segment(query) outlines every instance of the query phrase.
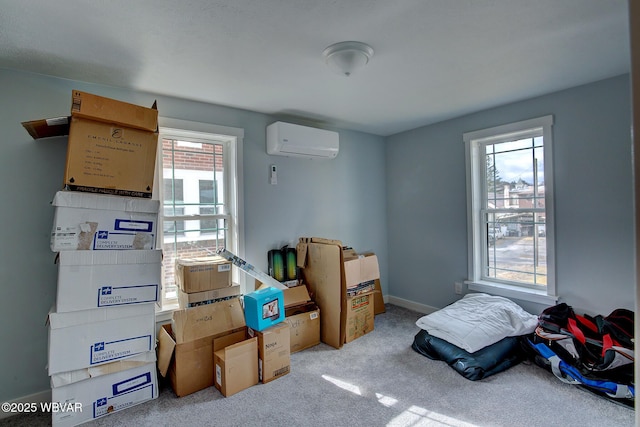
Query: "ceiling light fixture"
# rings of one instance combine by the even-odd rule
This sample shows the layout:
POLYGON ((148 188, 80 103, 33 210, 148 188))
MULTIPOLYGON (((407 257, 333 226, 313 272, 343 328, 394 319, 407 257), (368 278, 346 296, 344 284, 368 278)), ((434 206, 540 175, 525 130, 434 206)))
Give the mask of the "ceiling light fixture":
POLYGON ((332 44, 324 50, 322 55, 329 68, 338 73, 347 77, 357 70, 365 66, 369 61, 373 55, 374 51, 372 47, 362 42, 349 41, 332 44))

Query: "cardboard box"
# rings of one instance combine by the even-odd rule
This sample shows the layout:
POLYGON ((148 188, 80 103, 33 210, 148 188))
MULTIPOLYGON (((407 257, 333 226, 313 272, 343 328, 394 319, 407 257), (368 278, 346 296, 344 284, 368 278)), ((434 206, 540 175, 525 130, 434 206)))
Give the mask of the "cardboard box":
POLYGON ((347 298, 347 310, 346 321, 345 342, 348 343, 370 332, 374 329, 374 292, 369 293, 347 298))
MULTIPOLYGON (((289 324, 290 338, 290 353, 294 353, 316 345, 320 343, 320 310, 314 301, 312 301, 307 288, 305 284, 303 284, 283 290, 285 311, 285 322, 289 324)), ((255 280, 255 289, 267 287, 258 280, 255 280)))
POLYGON ((178 292, 178 299, 180 308, 188 308, 211 303, 224 299, 236 297, 241 295, 240 285, 235 285, 229 287, 208 291, 192 293, 186 293, 180 290, 178 292))
POLYGON ((375 289, 374 298, 374 314, 377 315, 386 312, 386 308, 385 306, 384 299, 380 282, 380 279, 376 279, 375 284, 374 291, 375 289))
POLYGON ((72 116, 68 138, 67 153, 64 174, 64 184, 69 190, 125 196, 151 198, 152 194, 158 139, 157 133, 127 127, 120 124, 105 123, 99 121, 72 116))
POLYGON ((263 383, 267 383, 283 376, 290 372, 290 342, 289 323, 283 322, 260 331, 255 331, 249 327, 249 335, 258 339, 258 354, 259 380, 263 383))
POLYGON ((155 104, 150 108, 140 106, 108 98, 77 90, 73 90, 71 112, 72 116, 108 123, 116 123, 131 128, 143 130, 151 132, 156 132, 158 127, 158 112, 155 104))
POLYGON ((50 312, 48 317, 49 329, 49 354, 48 371, 49 375, 56 373, 75 370, 111 362, 152 350, 155 345, 155 303, 125 305, 62 313, 50 312))
POLYGON ((158 220, 159 201, 128 197, 93 194, 70 191, 57 191, 52 203, 55 209, 50 245, 53 252, 72 250, 155 250, 156 231, 158 220))
POLYGON ((178 398, 214 385, 213 343, 215 339, 238 332, 246 333, 244 317, 239 298, 235 298, 228 301, 224 301, 178 311, 177 319, 174 311, 174 323, 179 330, 177 335, 170 324, 162 325, 158 335, 158 367, 160 374, 164 377, 168 376, 173 389, 178 398), (193 334, 188 333, 192 326, 197 327, 199 333, 192 339, 193 334), (204 327, 197 326, 204 323, 204 327), (192 309, 196 314, 191 314, 192 309))
POLYGON ((144 107, 75 90, 72 93, 71 116, 23 122, 23 126, 34 139, 47 137, 68 135, 67 155, 64 176, 64 185, 71 190, 126 196, 151 198, 155 171, 155 160, 158 140, 157 123, 158 111, 155 103, 151 108, 144 107))
POLYGON ((215 377, 215 386, 226 398, 252 386, 258 384, 258 359, 257 338, 253 337, 235 344, 229 345, 214 353, 215 377))
POLYGON ((209 257, 203 257, 183 259, 177 259, 175 268, 176 276, 176 283, 183 292, 190 293, 201 292, 230 287, 232 285, 231 280, 231 261, 219 256, 211 256, 209 257))
POLYGON ((301 238, 297 246, 298 263, 304 280, 308 285, 322 314, 320 321, 321 341, 335 348, 341 348, 345 342, 346 320, 346 289, 342 282, 343 272, 343 255, 341 242, 314 238, 301 238))
MULTIPOLYGON (((314 238, 301 238, 297 246, 297 258, 305 283, 307 283, 322 314, 320 319, 321 327, 321 341, 336 348, 341 348, 347 340, 347 315, 354 310, 347 306, 347 276, 351 284, 359 281, 367 277, 371 277, 370 271, 375 275, 375 268, 371 268, 374 262, 377 267, 377 259, 374 255, 359 257, 352 249, 346 250, 347 264, 343 250, 343 246, 340 241, 312 237, 314 238)), ((351 332, 349 342, 356 338, 357 333, 351 332)), ((373 323, 367 321, 368 328, 373 329, 373 323)), ((355 318, 352 312, 352 318, 355 323, 355 318)))
POLYGON ((234 299, 195 307, 176 310, 173 312, 171 325, 175 339, 178 344, 216 335, 246 325, 244 314, 239 298, 232 298, 234 299))
POLYGON ((135 355, 128 358, 119 360, 101 365, 84 368, 72 371, 68 371, 52 374, 50 377, 51 388, 60 387, 81 381, 130 369, 146 365, 150 363, 155 363, 157 359, 155 350, 145 352, 135 355))
POLYGON ((52 426, 59 427, 74 426, 133 406, 154 399, 158 397, 158 390, 156 370, 156 364, 152 362, 144 365, 99 376, 52 389, 52 426))
POLYGON ((311 299, 305 285, 301 285, 283 291, 285 299, 285 322, 289 325, 290 339, 290 352, 294 353, 316 345, 320 343, 320 311, 316 304, 311 299))
POLYGON ((245 318, 247 326, 255 330, 260 331, 283 321, 285 316, 284 309, 284 299, 283 290, 272 287, 265 287, 244 295, 244 308, 245 318))
POLYGON ((369 253, 347 257, 344 260, 345 287, 349 288, 354 287, 361 283, 372 281, 380 277, 377 255, 369 253))
POLYGON ((160 298, 162 267, 162 250, 108 251, 63 251, 58 254, 58 274, 56 311, 59 313, 120 305, 137 304, 153 302, 157 303, 160 298))

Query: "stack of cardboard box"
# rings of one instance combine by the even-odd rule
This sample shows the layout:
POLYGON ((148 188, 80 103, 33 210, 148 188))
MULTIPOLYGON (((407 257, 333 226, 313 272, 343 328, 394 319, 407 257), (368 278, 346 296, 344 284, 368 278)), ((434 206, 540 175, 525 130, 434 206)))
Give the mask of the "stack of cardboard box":
POLYGON ((344 344, 352 341, 374 330, 374 315, 385 311, 380 289, 378 260, 374 253, 357 254, 352 248, 342 246, 342 241, 315 237, 312 238, 300 238, 297 248, 297 257, 298 265, 301 269, 304 280, 308 285, 322 313, 321 321, 321 341, 336 348, 341 348, 344 344))
POLYGON ((53 426, 76 425, 157 397, 155 338, 155 308, 160 298, 161 284, 161 251, 155 248, 159 203, 151 198, 157 140, 157 110, 133 105, 73 90, 71 116, 22 123, 34 138, 68 134, 67 158, 64 181, 65 189, 57 192, 52 203, 55 210, 50 249, 57 254, 58 274, 56 303, 48 315, 49 340, 48 367, 52 389, 52 400, 81 410, 52 413, 53 426))
POLYGON ((208 256, 210 257, 187 258, 180 258, 176 260, 175 271, 175 277, 178 288, 178 297, 180 308, 188 308, 211 303, 240 296, 241 292, 239 285, 232 284, 231 277, 231 262, 219 256, 208 256))

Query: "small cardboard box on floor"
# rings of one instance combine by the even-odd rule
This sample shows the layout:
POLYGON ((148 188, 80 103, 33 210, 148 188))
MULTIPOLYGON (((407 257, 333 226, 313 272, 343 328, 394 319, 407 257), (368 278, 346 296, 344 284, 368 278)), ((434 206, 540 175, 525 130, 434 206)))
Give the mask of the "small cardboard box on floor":
POLYGON ((214 385, 213 340, 224 336, 246 330, 243 308, 238 297, 233 299, 174 311, 172 324, 162 325, 158 335, 158 369, 163 377, 168 375, 172 387, 178 398, 214 385))
POLYGON ((203 292, 218 289, 227 288, 231 286, 231 261, 219 256, 208 256, 210 257, 186 258, 176 260, 175 271, 176 283, 182 292, 189 293, 203 292))
POLYGON ((67 154, 64 177, 64 185, 72 190, 138 197, 150 198, 152 194, 158 136, 158 112, 155 104, 150 108, 140 106, 76 90, 72 90, 71 116, 37 120, 21 123, 34 139, 68 134, 67 154))
MULTIPOLYGON (((302 284, 282 290, 284 297, 285 317, 284 322, 288 323, 290 336, 290 353, 298 352, 316 345, 320 343, 320 310, 317 305, 311 300, 306 285, 302 284)), ((264 285, 257 279, 255 286, 257 290, 264 285)))
POLYGON ((321 341, 336 348, 341 348, 344 343, 350 342, 374 329, 374 291, 351 297, 347 297, 347 283, 359 283, 380 278, 376 255, 371 254, 364 256, 354 256, 353 252, 348 252, 346 262, 343 252, 343 247, 341 241, 312 237, 314 238, 301 238, 297 246, 297 260, 305 281, 309 286, 316 302, 322 313, 321 320, 321 341))
POLYGON ((258 337, 247 337, 247 331, 245 330, 219 338, 213 340, 213 349, 214 371, 215 378, 214 385, 226 398, 252 386, 258 384, 259 380, 258 347, 258 337))

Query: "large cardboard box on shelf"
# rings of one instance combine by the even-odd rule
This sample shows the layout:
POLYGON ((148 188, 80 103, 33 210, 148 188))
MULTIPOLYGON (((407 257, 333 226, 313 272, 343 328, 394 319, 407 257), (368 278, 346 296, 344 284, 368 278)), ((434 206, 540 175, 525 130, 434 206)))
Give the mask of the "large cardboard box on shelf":
POLYGON ((128 197, 86 193, 71 191, 57 191, 51 204, 54 208, 54 218, 50 243, 51 250, 55 252, 70 250, 150 250, 155 249, 158 221, 159 201, 128 197))
POLYGON ((155 104, 150 108, 136 105, 76 90, 72 92, 71 116, 37 120, 21 123, 33 138, 39 138, 64 135, 68 133, 67 153, 64 175, 64 185, 72 190, 138 197, 150 198, 152 194, 158 138, 158 112, 155 104), (63 122, 67 119, 68 125, 63 122))
POLYGON ((215 387, 226 397, 231 396, 254 385, 258 384, 258 340, 255 336, 227 346, 215 352, 213 356, 215 369, 215 387))
POLYGON ((249 335, 258 339, 259 380, 263 383, 267 383, 283 376, 290 372, 290 344, 289 323, 284 322, 271 326, 261 331, 259 331, 249 328, 249 335))
POLYGON ((48 375, 100 365, 136 355, 155 349, 155 303, 124 305, 61 313, 55 312, 55 307, 48 315, 49 332, 49 348, 48 375))
MULTIPOLYGON (((290 335, 290 353, 295 353, 314 346, 320 343, 320 310, 315 302, 313 302, 305 284, 297 285, 283 290, 284 297, 285 317, 284 322, 288 323, 290 335)), ((258 289, 265 285, 256 279, 255 287, 258 289)))
POLYGON ((52 405, 58 405, 59 410, 52 409, 52 426, 57 427, 73 426, 84 423, 153 399, 158 398, 158 389, 155 360, 142 365, 118 370, 57 387, 53 387, 51 391, 52 405))
POLYGON ((148 250, 124 251, 108 250, 106 251, 61 251, 57 256, 58 273, 56 309, 57 313, 121 305, 139 304, 160 301, 162 250, 148 250))
POLYGON ((176 259, 175 272, 176 282, 181 291, 187 293, 194 293, 226 288, 231 286, 231 261, 219 256, 211 256, 207 257, 187 258, 176 259))
POLYGON ((347 329, 348 317, 354 311, 348 306, 347 285, 347 277, 350 283, 359 283, 371 279, 377 269, 377 259, 374 255, 359 257, 352 251, 347 251, 347 266, 345 270, 345 258, 342 242, 338 240, 311 237, 313 238, 301 238, 297 246, 297 258, 304 280, 308 284, 315 301, 319 307, 322 314, 320 319, 321 327, 321 341, 336 348, 340 348, 347 340, 347 329), (375 263, 375 269, 370 265, 375 263))
POLYGON ((244 312, 238 297, 228 300, 175 311, 172 322, 161 326, 158 336, 158 368, 163 378, 168 375, 172 388, 177 396, 181 397, 214 385, 213 339, 245 330, 244 312))

